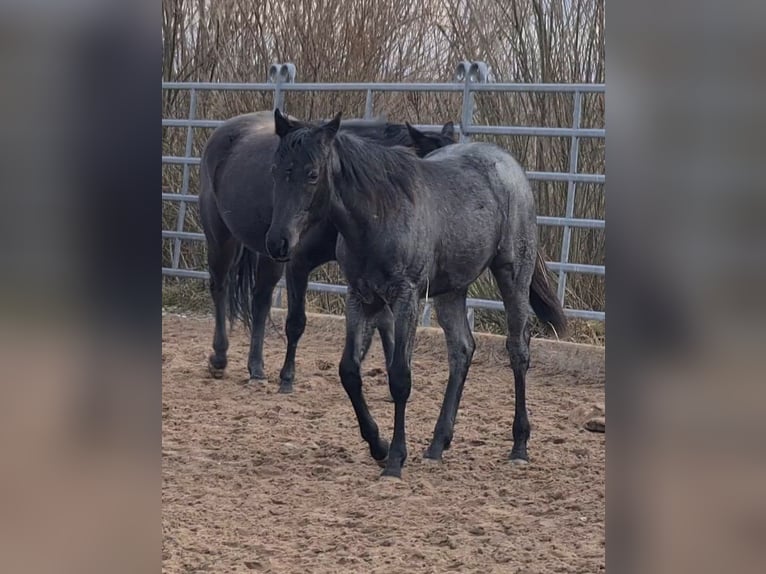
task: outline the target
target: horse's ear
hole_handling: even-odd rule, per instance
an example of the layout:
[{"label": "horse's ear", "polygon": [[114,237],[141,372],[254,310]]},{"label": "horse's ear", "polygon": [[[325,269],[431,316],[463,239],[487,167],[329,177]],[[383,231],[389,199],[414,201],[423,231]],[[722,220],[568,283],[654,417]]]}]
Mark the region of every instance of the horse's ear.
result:
[{"label": "horse's ear", "polygon": [[454,139],[454,125],[452,121],[445,123],[441,131],[441,134],[448,137],[452,139]]},{"label": "horse's ear", "polygon": [[342,114],[342,112],[338,112],[334,118],[324,124],[319,128],[322,133],[328,140],[332,140],[338,132],[340,125]]},{"label": "horse's ear", "polygon": [[412,126],[409,122],[405,122],[407,129],[411,139],[416,143],[420,141],[424,138],[424,134]]},{"label": "horse's ear", "polygon": [[275,122],[275,133],[280,137],[287,135],[290,131],[294,130],[296,126],[287,116],[283,115],[279,108],[276,108],[274,112]]}]

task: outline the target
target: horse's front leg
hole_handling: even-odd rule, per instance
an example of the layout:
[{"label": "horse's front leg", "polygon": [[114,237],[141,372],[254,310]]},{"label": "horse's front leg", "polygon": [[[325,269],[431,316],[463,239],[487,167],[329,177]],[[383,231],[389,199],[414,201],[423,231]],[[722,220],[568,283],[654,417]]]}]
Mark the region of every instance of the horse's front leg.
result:
[{"label": "horse's front leg", "polygon": [[342,384],[352,403],[358,422],[362,438],[368,443],[371,455],[378,463],[383,463],[387,459],[389,447],[386,441],[381,439],[378,427],[370,413],[362,392],[361,365],[364,348],[365,333],[372,318],[353,291],[349,290],[346,307],[346,340],[342,358],[339,367],[339,373]]},{"label": "horse's front leg", "polygon": [[287,345],[283,366],[280,372],[280,393],[292,393],[295,374],[295,362],[298,343],[305,330],[306,322],[305,302],[310,270],[309,265],[303,262],[292,262],[287,268],[285,273],[288,299],[288,308],[285,326]]},{"label": "horse's front leg", "polygon": [[392,359],[388,367],[389,388],[395,405],[394,432],[387,462],[381,476],[401,478],[401,472],[407,456],[405,425],[405,414],[406,406],[411,390],[411,361],[417,325],[418,309],[418,293],[413,289],[406,289],[391,306],[394,318],[394,346]]}]

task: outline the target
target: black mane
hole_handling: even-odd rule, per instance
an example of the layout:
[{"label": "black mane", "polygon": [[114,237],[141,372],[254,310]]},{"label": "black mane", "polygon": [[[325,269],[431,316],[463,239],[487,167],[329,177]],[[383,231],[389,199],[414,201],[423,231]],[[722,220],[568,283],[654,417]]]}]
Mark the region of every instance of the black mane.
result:
[{"label": "black mane", "polygon": [[[413,151],[406,146],[411,146],[413,142],[405,125],[389,123],[379,120],[370,120],[352,119],[341,122],[341,132],[346,135],[351,134],[363,142],[382,143],[380,147],[387,149],[393,146],[400,146],[405,147],[407,151]],[[306,151],[313,160],[319,152],[318,146],[307,145],[307,139],[311,134],[313,129],[319,126],[322,122],[301,122],[301,127],[293,131],[280,142],[279,150],[280,158],[290,150],[305,146]]]},{"label": "black mane", "polygon": [[[379,216],[385,217],[396,210],[404,198],[414,205],[415,199],[416,175],[419,171],[418,156],[412,148],[400,146],[387,147],[377,142],[361,138],[348,132],[340,131],[333,140],[334,149],[333,172],[334,184],[350,190],[362,197]],[[409,138],[405,129],[404,137]]]}]

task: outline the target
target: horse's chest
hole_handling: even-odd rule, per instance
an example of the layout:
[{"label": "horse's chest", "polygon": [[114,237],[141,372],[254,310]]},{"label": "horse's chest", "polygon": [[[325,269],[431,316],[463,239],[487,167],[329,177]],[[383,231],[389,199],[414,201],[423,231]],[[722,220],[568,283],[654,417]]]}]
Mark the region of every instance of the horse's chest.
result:
[{"label": "horse's chest", "polygon": [[368,304],[372,304],[377,301],[383,301],[388,303],[396,297],[403,287],[410,283],[407,279],[405,274],[400,270],[392,269],[384,265],[377,265],[369,261],[359,261],[355,264],[345,266],[345,272],[348,283],[363,301]]}]

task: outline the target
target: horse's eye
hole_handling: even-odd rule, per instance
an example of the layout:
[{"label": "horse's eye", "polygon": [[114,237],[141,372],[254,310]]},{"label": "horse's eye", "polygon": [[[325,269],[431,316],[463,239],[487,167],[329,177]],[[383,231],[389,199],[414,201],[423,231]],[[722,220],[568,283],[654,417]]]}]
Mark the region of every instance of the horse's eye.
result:
[{"label": "horse's eye", "polygon": [[316,170],[310,170],[307,174],[307,178],[309,183],[313,184],[317,183],[317,182],[319,178],[319,172]]}]

